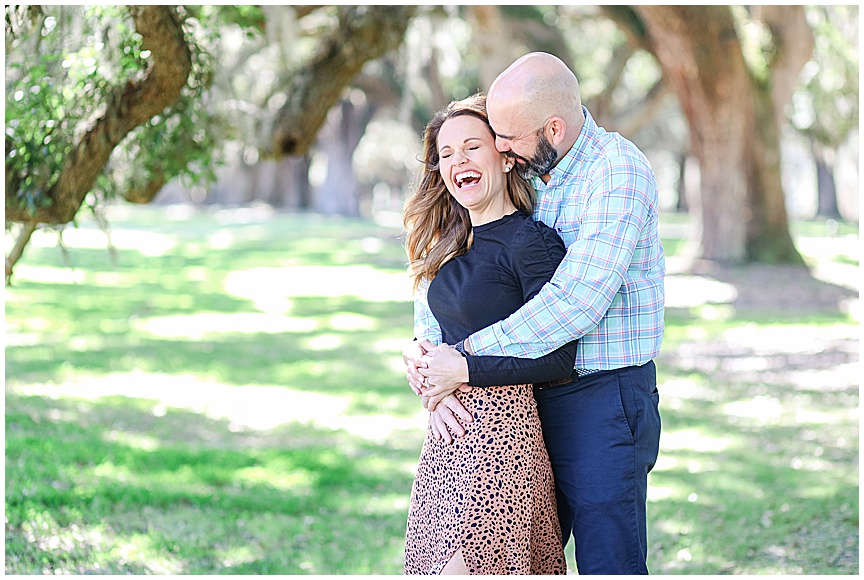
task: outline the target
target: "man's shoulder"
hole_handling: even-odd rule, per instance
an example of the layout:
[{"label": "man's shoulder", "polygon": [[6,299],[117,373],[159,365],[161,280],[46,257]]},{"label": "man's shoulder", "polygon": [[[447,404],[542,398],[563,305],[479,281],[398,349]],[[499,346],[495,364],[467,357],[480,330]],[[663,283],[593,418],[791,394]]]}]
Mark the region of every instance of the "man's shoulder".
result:
[{"label": "man's shoulder", "polygon": [[556,185],[566,190],[583,189],[599,182],[611,176],[627,176],[636,174],[646,176],[653,175],[653,171],[647,158],[635,143],[618,133],[597,125],[586,108],[586,123],[579,138],[573,145],[560,165],[561,170]]},{"label": "man's shoulder", "polygon": [[561,186],[568,188],[584,186],[595,180],[612,175],[649,173],[653,175],[653,171],[647,158],[632,142],[616,133],[606,133],[597,139],[592,139],[567,168],[562,177]]},{"label": "man's shoulder", "polygon": [[616,132],[609,132],[599,126],[589,140],[585,153],[585,160],[590,165],[607,165],[619,167],[624,167],[628,165],[641,166],[649,165],[647,159],[642,151],[630,140]]}]

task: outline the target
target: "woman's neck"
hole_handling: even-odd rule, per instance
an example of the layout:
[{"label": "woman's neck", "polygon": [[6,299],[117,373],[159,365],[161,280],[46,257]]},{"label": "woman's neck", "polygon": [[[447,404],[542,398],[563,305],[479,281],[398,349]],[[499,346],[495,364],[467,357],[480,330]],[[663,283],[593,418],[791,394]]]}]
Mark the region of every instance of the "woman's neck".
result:
[{"label": "woman's neck", "polygon": [[490,206],[482,210],[476,211],[469,210],[469,216],[471,221],[472,227],[483,225],[502,218],[507,215],[514,213],[517,209],[509,197],[505,197],[501,202]]}]

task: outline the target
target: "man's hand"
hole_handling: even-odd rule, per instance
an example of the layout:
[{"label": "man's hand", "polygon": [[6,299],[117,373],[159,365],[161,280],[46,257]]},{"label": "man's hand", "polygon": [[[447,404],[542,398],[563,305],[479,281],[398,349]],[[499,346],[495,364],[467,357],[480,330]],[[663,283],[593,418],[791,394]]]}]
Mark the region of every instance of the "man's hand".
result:
[{"label": "man's hand", "polygon": [[463,423],[467,424],[473,422],[473,417],[464,407],[455,395],[452,394],[445,397],[437,407],[435,411],[430,412],[430,424],[433,434],[437,440],[443,440],[444,443],[448,444],[452,443],[451,430],[454,436],[460,437],[464,435],[466,431],[462,424]]},{"label": "man's hand", "polygon": [[426,362],[426,368],[418,367],[417,372],[427,379],[421,388],[423,396],[429,397],[425,407],[432,412],[442,399],[456,390],[467,385],[469,376],[467,362],[465,358],[451,346],[444,344],[426,354],[421,359]]},{"label": "man's hand", "polygon": [[434,345],[426,339],[408,343],[403,350],[403,360],[406,366],[408,383],[411,388],[418,396],[422,394],[421,389],[425,377],[418,373],[418,367],[426,367],[426,362],[422,360],[423,356],[433,349]]}]

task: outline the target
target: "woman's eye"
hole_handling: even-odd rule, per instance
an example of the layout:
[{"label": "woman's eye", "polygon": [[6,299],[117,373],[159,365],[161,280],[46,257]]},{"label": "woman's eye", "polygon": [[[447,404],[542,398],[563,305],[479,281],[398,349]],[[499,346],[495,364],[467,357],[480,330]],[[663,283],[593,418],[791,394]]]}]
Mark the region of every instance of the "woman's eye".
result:
[{"label": "woman's eye", "polygon": [[473,146],[468,149],[470,150],[476,150],[480,148],[480,146],[478,145],[474,146]]},{"label": "woman's eye", "polygon": [[448,153],[449,154],[444,154],[440,155],[441,159],[445,159],[449,158],[452,154]]}]

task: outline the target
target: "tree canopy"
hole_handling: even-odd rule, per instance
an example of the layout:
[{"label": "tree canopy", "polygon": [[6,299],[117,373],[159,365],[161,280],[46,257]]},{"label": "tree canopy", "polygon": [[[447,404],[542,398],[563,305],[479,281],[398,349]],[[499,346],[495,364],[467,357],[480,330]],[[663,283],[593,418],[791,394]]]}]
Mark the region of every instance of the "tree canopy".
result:
[{"label": "tree canopy", "polygon": [[[431,113],[451,100],[485,89],[497,73],[526,51],[543,50],[557,54],[576,71],[587,106],[602,125],[682,158],[691,153],[701,162],[701,193],[693,209],[698,219],[696,257],[722,261],[801,262],[791,240],[779,171],[781,129],[789,112],[796,128],[814,140],[835,148],[857,124],[857,61],[847,22],[857,21],[857,8],[752,7],[540,6],[14,6],[6,6],[6,227],[18,222],[18,242],[7,256],[7,278],[36,226],[58,227],[71,222],[82,207],[97,211],[103,200],[119,197],[134,203],[148,203],[172,180],[209,188],[221,163],[231,160],[227,143],[238,143],[245,163],[292,158],[295,186],[302,189],[315,169],[311,154],[323,151],[330,167],[326,186],[345,198],[314,206],[324,211],[357,213],[357,167],[352,162],[372,122],[386,110],[395,127],[418,134]],[[402,188],[411,176],[390,167],[390,186]]]}]

